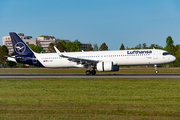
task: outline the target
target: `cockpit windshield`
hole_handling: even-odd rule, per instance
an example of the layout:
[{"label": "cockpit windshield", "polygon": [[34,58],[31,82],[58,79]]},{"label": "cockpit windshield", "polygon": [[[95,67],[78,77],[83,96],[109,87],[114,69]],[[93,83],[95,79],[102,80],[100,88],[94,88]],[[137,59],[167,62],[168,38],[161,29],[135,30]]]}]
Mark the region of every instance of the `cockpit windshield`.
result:
[{"label": "cockpit windshield", "polygon": [[164,52],[163,55],[165,56],[166,55],[170,55],[170,53],[166,52]]}]

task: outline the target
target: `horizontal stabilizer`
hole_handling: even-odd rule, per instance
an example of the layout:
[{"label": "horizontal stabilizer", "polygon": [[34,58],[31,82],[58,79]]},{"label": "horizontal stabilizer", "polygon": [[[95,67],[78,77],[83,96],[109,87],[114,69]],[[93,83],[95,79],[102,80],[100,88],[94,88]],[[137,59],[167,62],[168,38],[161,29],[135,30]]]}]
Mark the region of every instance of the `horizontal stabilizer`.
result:
[{"label": "horizontal stabilizer", "polygon": [[15,60],[15,56],[4,56],[7,57],[7,61],[12,61],[17,63],[16,58]]}]

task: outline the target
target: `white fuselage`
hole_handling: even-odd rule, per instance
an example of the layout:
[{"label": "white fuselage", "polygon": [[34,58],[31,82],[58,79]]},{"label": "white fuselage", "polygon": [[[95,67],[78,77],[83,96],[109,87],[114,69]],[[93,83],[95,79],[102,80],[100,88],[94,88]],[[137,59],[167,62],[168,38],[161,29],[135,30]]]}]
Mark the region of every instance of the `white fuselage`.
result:
[{"label": "white fuselage", "polygon": [[[155,49],[141,49],[137,50],[127,50],[109,51],[102,51],[80,52],[63,52],[62,54],[66,56],[70,56],[72,57],[85,59],[90,60],[97,60],[103,62],[108,61],[112,61],[113,63],[113,65],[121,66],[136,65],[146,65],[163,64],[172,62],[176,60],[176,59],[173,55],[167,54],[168,55],[164,54],[163,56],[163,53],[167,53],[167,51]],[[75,62],[68,60],[68,58],[61,57],[56,53],[47,53],[37,54],[36,52],[35,56],[44,67],[59,68],[69,68],[78,67],[76,62]],[[34,63],[36,62],[35,60]]]}]

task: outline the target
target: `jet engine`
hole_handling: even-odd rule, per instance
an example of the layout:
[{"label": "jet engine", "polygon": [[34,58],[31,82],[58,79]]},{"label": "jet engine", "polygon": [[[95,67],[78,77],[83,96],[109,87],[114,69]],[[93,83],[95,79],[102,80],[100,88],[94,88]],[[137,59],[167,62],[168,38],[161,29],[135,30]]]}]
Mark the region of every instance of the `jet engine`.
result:
[{"label": "jet engine", "polygon": [[97,63],[96,68],[98,69],[96,70],[102,72],[105,71],[119,71],[119,66],[115,65],[114,66],[112,61],[107,61],[105,62],[101,62]]}]

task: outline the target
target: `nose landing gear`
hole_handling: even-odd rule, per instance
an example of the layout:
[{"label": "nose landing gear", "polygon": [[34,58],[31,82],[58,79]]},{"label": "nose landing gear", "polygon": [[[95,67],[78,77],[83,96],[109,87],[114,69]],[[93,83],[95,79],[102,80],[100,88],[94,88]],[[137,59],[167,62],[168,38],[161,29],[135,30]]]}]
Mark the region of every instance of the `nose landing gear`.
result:
[{"label": "nose landing gear", "polygon": [[159,72],[157,69],[157,65],[156,64],[154,65],[155,69],[155,73],[158,74]]}]

